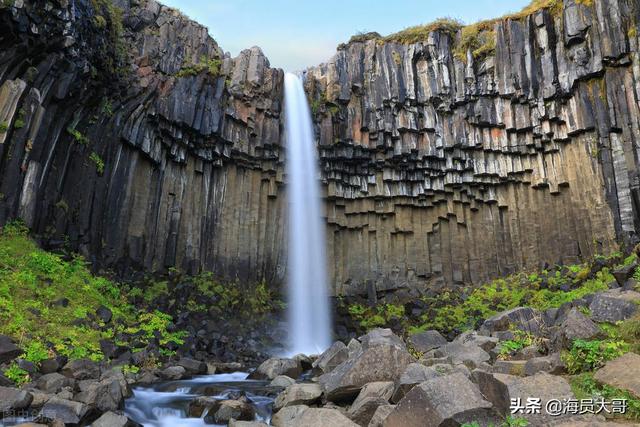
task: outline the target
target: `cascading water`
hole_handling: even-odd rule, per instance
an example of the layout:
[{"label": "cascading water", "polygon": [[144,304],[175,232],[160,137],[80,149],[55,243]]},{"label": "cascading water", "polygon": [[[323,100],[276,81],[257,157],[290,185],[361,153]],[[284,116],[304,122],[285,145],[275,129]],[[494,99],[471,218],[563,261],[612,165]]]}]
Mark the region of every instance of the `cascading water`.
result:
[{"label": "cascading water", "polygon": [[289,295],[288,299],[290,344],[288,349],[292,353],[317,354],[328,348],[331,343],[329,304],[328,300],[324,225],[321,215],[319,171],[310,111],[301,78],[288,72],[285,76],[285,109],[289,214],[288,277]]}]

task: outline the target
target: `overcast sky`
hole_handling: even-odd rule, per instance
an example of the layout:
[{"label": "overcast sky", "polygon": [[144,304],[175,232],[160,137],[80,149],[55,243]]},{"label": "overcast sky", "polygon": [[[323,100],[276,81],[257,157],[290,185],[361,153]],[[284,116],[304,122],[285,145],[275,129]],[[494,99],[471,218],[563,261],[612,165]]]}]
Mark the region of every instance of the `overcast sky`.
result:
[{"label": "overcast sky", "polygon": [[357,32],[376,31],[383,35],[393,33],[409,26],[430,22],[437,18],[446,16],[459,19],[466,23],[499,16],[511,11],[516,11],[528,4],[529,0],[326,0],[319,2],[304,0],[159,0],[164,4],[178,8],[188,16],[209,28],[210,33],[222,48],[235,56],[243,49],[256,45],[262,48],[269,59],[272,66],[294,71],[324,62],[334,54],[336,46]]}]

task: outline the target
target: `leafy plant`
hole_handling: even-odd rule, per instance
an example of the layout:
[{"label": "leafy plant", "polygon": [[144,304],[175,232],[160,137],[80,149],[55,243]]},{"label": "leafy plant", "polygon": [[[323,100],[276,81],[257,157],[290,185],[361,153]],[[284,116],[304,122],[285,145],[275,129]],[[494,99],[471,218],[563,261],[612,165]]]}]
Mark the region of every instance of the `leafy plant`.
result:
[{"label": "leafy plant", "polygon": [[101,176],[104,172],[105,168],[105,164],[104,160],[95,152],[91,152],[89,159],[93,162],[96,168],[97,173]]},{"label": "leafy plant", "polygon": [[570,380],[572,390],[577,399],[603,399],[606,401],[610,401],[614,399],[626,399],[627,408],[625,413],[616,416],[635,421],[640,420],[640,399],[627,391],[615,388],[605,384],[599,384],[594,378],[592,373],[584,373],[573,377]]},{"label": "leafy plant", "polygon": [[49,359],[50,355],[49,349],[43,344],[39,341],[33,341],[26,347],[24,359],[33,363],[37,366],[43,361]]},{"label": "leafy plant", "polygon": [[66,130],[73,138],[76,143],[83,145],[89,145],[90,142],[88,138],[84,136],[81,132],[72,127],[68,127]]},{"label": "leafy plant", "polygon": [[28,382],[30,379],[29,373],[18,366],[16,362],[12,362],[12,363],[4,372],[4,376],[13,382],[18,386],[20,386]]},{"label": "leafy plant", "polygon": [[0,134],[3,134],[7,132],[9,128],[9,127],[8,123],[4,122],[0,122]]},{"label": "leafy plant", "polygon": [[588,341],[580,339],[573,341],[571,348],[568,352],[563,353],[562,358],[566,365],[569,373],[574,374],[581,372],[589,371],[601,367],[608,361],[616,358],[622,355],[628,351],[629,346],[626,342],[619,340],[614,341],[606,340],[598,340]]}]

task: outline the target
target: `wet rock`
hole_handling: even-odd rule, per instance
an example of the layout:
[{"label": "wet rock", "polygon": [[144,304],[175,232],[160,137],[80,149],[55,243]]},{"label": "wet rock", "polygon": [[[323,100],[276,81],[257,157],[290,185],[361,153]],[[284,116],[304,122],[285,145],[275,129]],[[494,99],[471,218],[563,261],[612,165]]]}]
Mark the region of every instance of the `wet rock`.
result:
[{"label": "wet rock", "polygon": [[0,414],[25,409],[29,407],[33,400],[32,394],[24,390],[0,386]]},{"label": "wet rock", "polygon": [[24,352],[16,346],[10,337],[4,335],[0,335],[0,364],[6,363],[11,361],[15,359],[20,356]]},{"label": "wet rock", "polygon": [[601,383],[630,392],[632,394],[640,399],[640,356],[634,353],[628,353],[618,358],[607,362],[604,367],[600,368],[594,375],[595,380]]},{"label": "wet rock", "polygon": [[270,386],[274,387],[278,387],[285,388],[295,383],[295,380],[287,376],[283,375],[279,375],[271,381]]},{"label": "wet rock", "polygon": [[400,377],[395,387],[391,402],[396,403],[400,401],[414,386],[418,384],[436,377],[440,374],[432,367],[428,367],[418,363],[410,363]]},{"label": "wet rock", "polygon": [[189,402],[187,410],[187,414],[192,418],[201,418],[205,412],[205,411],[210,412],[215,412],[219,406],[220,400],[216,399],[213,397],[204,396],[200,396]]},{"label": "wet rock", "polygon": [[44,405],[39,414],[41,417],[53,420],[60,420],[66,424],[78,424],[82,420],[89,410],[89,407],[83,403],[71,401],[66,399],[62,399],[58,397],[53,397]]},{"label": "wet rock", "polygon": [[274,410],[278,410],[287,406],[306,405],[310,405],[316,402],[322,394],[322,389],[320,385],[316,384],[305,384],[293,384],[286,388],[283,392],[279,394],[274,403]]},{"label": "wet rock", "polygon": [[631,318],[637,312],[638,308],[637,302],[640,301],[640,293],[633,291],[623,291],[619,289],[616,289],[605,292],[596,294],[593,299],[589,307],[592,319],[597,322],[606,322],[613,323]]},{"label": "wet rock", "polygon": [[262,363],[249,377],[251,379],[267,379],[272,380],[280,375],[285,375],[295,379],[299,377],[302,372],[302,367],[300,361],[298,360],[283,358],[271,358]]},{"label": "wet rock", "polygon": [[477,421],[483,424],[489,421],[494,421],[496,417],[492,410],[492,404],[484,399],[477,386],[463,375],[456,372],[456,374],[433,378],[416,386],[404,396],[385,420],[383,425],[387,427],[401,426],[406,427],[421,427],[426,425],[436,427],[463,424],[467,422]]},{"label": "wet rock", "polygon": [[166,380],[179,380],[185,378],[187,375],[186,369],[181,366],[173,366],[165,369],[159,372],[160,377]]},{"label": "wet rock", "polygon": [[409,344],[417,351],[425,353],[429,351],[437,348],[447,344],[447,340],[438,332],[434,330],[430,330],[411,335],[408,340]]},{"label": "wet rock", "polygon": [[188,358],[182,357],[176,364],[184,368],[188,374],[192,375],[205,374],[207,371],[207,367],[206,363]]},{"label": "wet rock", "polygon": [[225,400],[220,402],[218,407],[215,413],[206,415],[204,420],[207,422],[222,423],[227,423],[232,419],[240,421],[252,421],[255,416],[255,412],[252,406],[246,402],[235,400]]},{"label": "wet rock", "polygon": [[329,372],[349,358],[349,350],[341,341],[337,341],[332,346],[319,356],[317,360],[313,363],[313,367],[321,369],[325,373]]},{"label": "wet rock", "polygon": [[88,359],[80,359],[78,360],[73,360],[67,363],[62,369],[62,374],[67,377],[72,378],[76,380],[97,379],[100,377],[100,368],[98,364]]}]

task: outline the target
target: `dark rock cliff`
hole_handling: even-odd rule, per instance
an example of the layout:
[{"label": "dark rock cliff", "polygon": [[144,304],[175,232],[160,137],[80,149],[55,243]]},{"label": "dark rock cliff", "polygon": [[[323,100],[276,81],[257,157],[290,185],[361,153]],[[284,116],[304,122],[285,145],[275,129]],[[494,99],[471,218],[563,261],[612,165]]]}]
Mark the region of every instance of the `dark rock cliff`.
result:
[{"label": "dark rock cliff", "polygon": [[478,282],[503,274],[548,263],[569,262],[612,250],[616,241],[635,243],[639,224],[638,166],[640,79],[637,30],[640,8],[636,0],[597,0],[588,3],[566,0],[558,12],[546,9],[522,18],[495,22],[495,51],[477,61],[470,50],[463,61],[453,51],[460,35],[450,36],[445,32],[432,32],[424,42],[405,44],[376,39],[348,43],[326,64],[309,70],[306,85],[313,95],[323,168],[327,186],[328,223],[330,230],[329,256],[338,292],[352,293],[408,286],[412,287],[435,286],[439,283]]},{"label": "dark rock cliff", "polygon": [[[348,43],[328,63],[308,70],[306,83],[315,112],[325,192],[332,280],[336,293],[361,293],[406,287],[419,288],[481,280],[544,263],[569,262],[613,249],[617,242],[634,243],[640,226],[638,188],[640,69],[637,24],[640,20],[639,0],[596,0],[591,3],[566,0],[559,14],[545,9],[526,17],[496,22],[496,50],[479,60],[469,51],[465,62],[452,53],[461,36],[435,31],[422,42],[407,44],[376,40]],[[207,269],[225,278],[279,283],[283,280],[286,255],[281,105],[283,72],[272,68],[257,47],[243,52],[236,58],[227,57],[201,26],[152,0],[116,0],[122,16],[109,0],[9,0],[0,5],[0,223],[20,215],[47,246],[78,249],[98,265],[113,267],[124,273],[140,270],[160,271],[174,265],[190,272]]]},{"label": "dark rock cliff", "polygon": [[208,34],[206,28],[151,0],[116,2],[122,13],[109,0],[8,1],[0,12],[0,122],[6,127],[0,135],[1,222],[20,215],[48,246],[69,245],[100,265],[117,267],[122,273],[140,269],[159,271],[175,265],[191,273],[205,268],[230,279],[277,281],[282,275],[283,240],[281,187],[280,126],[283,71],[272,69],[259,48],[246,49],[236,58],[228,58]]}]

